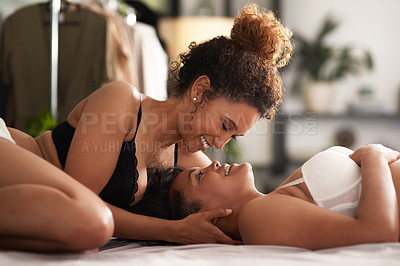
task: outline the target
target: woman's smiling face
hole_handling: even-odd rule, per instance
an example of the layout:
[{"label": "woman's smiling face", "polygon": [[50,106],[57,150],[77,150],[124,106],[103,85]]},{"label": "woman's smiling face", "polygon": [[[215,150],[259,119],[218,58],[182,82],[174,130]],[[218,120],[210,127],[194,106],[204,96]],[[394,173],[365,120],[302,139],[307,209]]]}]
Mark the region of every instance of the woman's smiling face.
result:
[{"label": "woman's smiling face", "polygon": [[202,204],[202,210],[204,211],[222,207],[223,208],[229,208],[247,192],[255,190],[254,183],[254,178],[250,164],[246,163],[238,165],[238,164],[229,165],[225,164],[221,165],[216,161],[206,168],[191,168],[184,171],[177,176],[174,181],[171,188],[172,190],[183,191],[185,200],[190,201],[200,201]]},{"label": "woman's smiling face", "polygon": [[244,103],[237,103],[233,104],[219,97],[218,99],[206,101],[202,106],[197,106],[196,112],[187,115],[184,122],[181,121],[180,130],[182,139],[187,148],[191,152],[195,152],[199,150],[205,150],[209,147],[215,147],[220,150],[231,138],[243,135],[253,127],[260,117],[256,109]]}]

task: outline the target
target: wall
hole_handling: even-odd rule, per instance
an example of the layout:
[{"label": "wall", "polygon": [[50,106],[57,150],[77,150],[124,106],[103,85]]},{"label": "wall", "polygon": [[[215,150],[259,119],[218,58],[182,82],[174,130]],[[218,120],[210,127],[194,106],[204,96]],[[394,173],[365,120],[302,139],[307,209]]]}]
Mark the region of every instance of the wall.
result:
[{"label": "wall", "polygon": [[[352,148],[356,148],[367,143],[382,143],[395,149],[400,149],[398,138],[400,127],[399,119],[395,115],[399,113],[399,101],[400,77],[397,72],[400,67],[398,51],[398,44],[400,40],[400,35],[397,28],[400,23],[398,12],[400,8],[400,1],[394,0],[333,0],[281,0],[280,15],[283,21],[294,33],[298,33],[307,38],[313,38],[319,28],[324,17],[329,14],[340,20],[339,28],[332,34],[328,40],[331,44],[342,46],[350,44],[359,49],[369,49],[374,59],[375,65],[373,72],[346,79],[335,85],[337,93],[333,99],[333,116],[318,117],[314,116],[304,116],[304,108],[301,99],[294,97],[289,90],[284,101],[283,110],[289,114],[288,133],[286,140],[286,152],[291,160],[303,161],[322,149],[335,144],[335,136],[344,128],[354,136]],[[356,115],[349,117],[346,113],[348,106],[356,101],[358,88],[365,84],[372,86],[375,94],[374,103],[380,106],[378,114],[362,114],[360,118]],[[290,88],[297,70],[289,67],[284,79],[286,87]],[[292,64],[296,65],[296,55],[294,55]],[[295,118],[297,114],[303,114],[299,119]],[[385,118],[378,115],[387,115],[392,116]],[[313,123],[312,129],[309,123]]]},{"label": "wall", "polygon": [[[353,78],[349,78],[337,85],[339,92],[334,103],[334,113],[344,112],[347,104],[354,100],[357,88],[364,84],[372,85],[376,95],[376,100],[387,113],[397,112],[399,99],[398,94],[400,87],[400,77],[398,73],[400,66],[400,57],[398,53],[398,45],[400,41],[400,35],[397,28],[400,23],[400,17],[397,12],[400,8],[400,0],[385,0],[379,1],[371,0],[281,0],[280,13],[283,22],[295,32],[310,38],[315,35],[325,15],[331,14],[342,22],[339,27],[330,37],[330,42],[341,46],[351,44],[361,49],[370,49],[375,62],[375,68],[373,72],[364,74]],[[285,83],[289,86],[293,80],[293,74],[289,71],[286,75]],[[285,105],[288,110],[292,110],[295,103],[291,107],[289,103]],[[289,99],[290,104],[292,99]]]}]

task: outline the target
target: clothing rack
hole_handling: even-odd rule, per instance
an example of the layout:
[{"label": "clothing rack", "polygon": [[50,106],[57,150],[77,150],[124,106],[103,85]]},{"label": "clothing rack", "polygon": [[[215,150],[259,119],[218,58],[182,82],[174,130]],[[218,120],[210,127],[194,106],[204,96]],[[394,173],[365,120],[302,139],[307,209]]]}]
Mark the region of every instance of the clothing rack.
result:
[{"label": "clothing rack", "polygon": [[[54,119],[57,120],[58,114],[58,76],[59,34],[59,27],[60,19],[63,20],[60,16],[60,12],[62,12],[62,4],[67,5],[66,0],[51,0],[51,65],[50,81],[51,95],[51,104],[50,102],[51,110],[51,114]],[[97,0],[97,1],[107,5],[111,8],[119,12],[124,14],[126,18],[126,22],[130,25],[136,24],[136,13],[135,9],[130,7],[124,7],[123,9],[121,3],[117,0]]]},{"label": "clothing rack", "polygon": [[57,121],[58,113],[57,111],[58,105],[57,97],[58,93],[58,58],[59,36],[59,17],[61,6],[61,0],[51,0],[51,76],[51,82],[50,86],[51,90],[51,113],[53,118]]}]

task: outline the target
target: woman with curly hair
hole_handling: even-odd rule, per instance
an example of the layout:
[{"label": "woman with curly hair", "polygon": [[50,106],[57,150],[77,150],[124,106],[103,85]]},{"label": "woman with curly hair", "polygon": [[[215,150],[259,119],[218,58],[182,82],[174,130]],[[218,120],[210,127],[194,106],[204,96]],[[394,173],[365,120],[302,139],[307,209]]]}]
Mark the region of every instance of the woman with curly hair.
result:
[{"label": "woman with curly hair", "polygon": [[219,36],[199,44],[192,43],[188,51],[180,55],[180,60],[171,65],[167,85],[170,96],[166,101],[157,101],[140,93],[128,83],[113,82],[103,86],[81,102],[71,111],[66,122],[60,124],[51,132],[46,132],[34,140],[20,132],[10,129],[12,135],[18,145],[32,151],[60,168],[100,196],[111,208],[115,222],[115,236],[128,239],[159,240],[182,243],[237,243],[210,223],[213,218],[230,216],[231,210],[217,209],[205,213],[192,215],[180,221],[171,221],[144,216],[133,213],[134,206],[142,199],[148,183],[147,169],[160,163],[166,166],[178,165],[184,168],[209,165],[210,159],[201,152],[210,147],[222,148],[230,139],[244,134],[261,118],[272,119],[281,100],[283,89],[278,69],[288,63],[291,52],[291,32],[270,12],[263,11],[253,3],[245,7],[235,20],[230,37]]}]

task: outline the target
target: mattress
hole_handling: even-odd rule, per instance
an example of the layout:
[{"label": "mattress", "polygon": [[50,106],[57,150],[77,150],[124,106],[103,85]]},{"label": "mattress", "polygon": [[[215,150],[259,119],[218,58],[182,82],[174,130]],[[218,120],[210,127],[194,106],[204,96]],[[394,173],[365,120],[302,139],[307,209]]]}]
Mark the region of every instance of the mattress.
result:
[{"label": "mattress", "polygon": [[11,251],[0,251],[0,265],[10,265],[14,266],[27,265],[37,265],[44,266],[49,265],[88,266],[111,265],[115,266],[130,265],[162,266],[215,265],[233,266],[256,265],[294,265],[298,266],[307,265],[361,265],[365,266],[374,265],[400,265],[400,243],[376,244],[367,244],[314,251],[299,248],[276,246],[258,246],[242,245],[236,246],[220,244],[174,245],[165,245],[157,243],[139,242],[130,242],[113,239],[97,253],[73,254],[46,254]]}]

